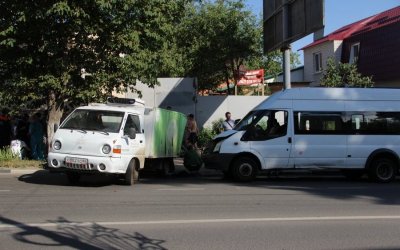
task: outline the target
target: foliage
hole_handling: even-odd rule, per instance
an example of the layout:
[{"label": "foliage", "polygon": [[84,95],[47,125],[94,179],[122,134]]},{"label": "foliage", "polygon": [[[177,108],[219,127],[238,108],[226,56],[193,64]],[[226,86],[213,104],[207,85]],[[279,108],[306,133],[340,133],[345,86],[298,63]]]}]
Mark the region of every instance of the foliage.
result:
[{"label": "foliage", "polygon": [[[263,54],[263,34],[262,19],[254,15],[247,9],[243,0],[219,0],[215,1],[201,1],[201,3],[192,3],[186,10],[186,14],[179,27],[180,33],[179,47],[185,52],[186,72],[188,75],[197,76],[199,80],[199,87],[201,90],[206,89],[215,89],[222,83],[226,83],[228,87],[228,95],[230,91],[228,82],[233,79],[237,79],[239,73],[239,69],[243,66],[249,69],[257,69],[261,68],[265,69],[266,75],[276,75],[282,72],[282,53],[279,51],[275,51],[266,55]],[[299,63],[298,57],[298,53],[292,53],[292,67],[296,67]]]},{"label": "foliage", "polygon": [[12,159],[14,160],[1,161],[0,159],[0,168],[41,168],[45,165],[43,162],[34,160],[28,160]]},{"label": "foliage", "polygon": [[18,155],[14,154],[11,149],[10,147],[0,148],[0,162],[3,161],[8,161],[18,159]]},{"label": "foliage", "polygon": [[137,79],[150,86],[157,84],[157,76],[176,75],[183,72],[182,58],[176,45],[176,29],[188,0],[166,1],[162,0],[142,1],[127,0],[115,1],[96,0],[92,1],[66,0],[40,1],[16,0],[6,0],[0,2],[2,12],[0,26],[0,77],[1,81],[0,98],[5,105],[17,107],[23,105],[23,109],[36,109],[46,103],[48,110],[52,109],[62,114],[66,101],[77,104],[100,100],[114,90],[120,91],[130,87],[133,91]]},{"label": "foliage", "polygon": [[219,120],[213,121],[211,127],[206,127],[200,130],[198,138],[198,146],[200,147],[204,147],[217,135],[221,132],[222,122],[223,124],[223,120],[221,117]]},{"label": "foliage", "polygon": [[256,53],[260,34],[257,29],[259,25],[255,16],[249,11],[245,9],[245,3],[241,0],[221,0],[217,1],[204,1],[200,4],[193,4],[187,10],[186,15],[179,28],[181,32],[181,42],[180,46],[187,51],[187,73],[198,77],[200,82],[199,89],[215,89],[220,83],[225,82],[232,78],[244,61]]},{"label": "foliage", "polygon": [[201,148],[206,146],[212,139],[216,134],[213,129],[205,127],[206,128],[201,129],[198,136],[198,146]]},{"label": "foliage", "polygon": [[335,59],[329,58],[327,62],[327,68],[324,73],[320,83],[321,86],[328,87],[373,87],[374,84],[371,77],[363,76],[358,72],[356,64],[343,63],[339,62],[337,65],[334,60]]}]

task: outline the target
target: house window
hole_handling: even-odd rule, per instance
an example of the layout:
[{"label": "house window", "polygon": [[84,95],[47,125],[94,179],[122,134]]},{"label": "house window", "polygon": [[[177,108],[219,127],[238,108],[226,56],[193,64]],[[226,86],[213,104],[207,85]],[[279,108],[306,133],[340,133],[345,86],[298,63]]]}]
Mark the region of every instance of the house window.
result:
[{"label": "house window", "polygon": [[322,70],[322,56],[320,52],[316,53],[313,54],[314,62],[314,67],[315,73],[320,73]]},{"label": "house window", "polygon": [[349,62],[350,64],[355,63],[358,61],[359,55],[360,43],[356,43],[351,46],[350,57]]}]

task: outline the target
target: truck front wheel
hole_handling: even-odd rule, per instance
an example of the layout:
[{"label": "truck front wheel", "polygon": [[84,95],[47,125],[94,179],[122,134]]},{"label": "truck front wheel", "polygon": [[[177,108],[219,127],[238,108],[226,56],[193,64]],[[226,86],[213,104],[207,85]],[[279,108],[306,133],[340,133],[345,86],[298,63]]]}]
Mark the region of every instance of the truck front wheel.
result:
[{"label": "truck front wheel", "polygon": [[136,168],[135,160],[131,160],[126,171],[124,179],[125,180],[125,184],[130,186],[137,182],[138,180],[138,171]]},{"label": "truck front wheel", "polygon": [[237,181],[245,182],[254,180],[257,174],[257,163],[252,159],[248,157],[242,157],[234,161],[232,166],[231,171],[233,178]]}]

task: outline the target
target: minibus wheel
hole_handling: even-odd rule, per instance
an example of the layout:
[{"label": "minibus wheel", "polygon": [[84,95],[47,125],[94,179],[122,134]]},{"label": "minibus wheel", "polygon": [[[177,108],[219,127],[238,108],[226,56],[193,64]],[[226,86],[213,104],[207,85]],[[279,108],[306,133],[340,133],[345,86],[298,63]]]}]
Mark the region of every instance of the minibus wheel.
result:
[{"label": "minibus wheel", "polygon": [[395,178],[396,174],[396,165],[394,161],[390,159],[386,158],[378,158],[374,160],[373,161],[368,170],[368,175],[370,179],[379,182],[383,183],[392,181]]},{"label": "minibus wheel", "polygon": [[69,183],[73,184],[77,184],[79,182],[81,175],[79,173],[73,172],[66,172],[66,173]]},{"label": "minibus wheel", "polygon": [[138,171],[136,168],[135,160],[133,158],[130,162],[126,171],[124,181],[125,179],[125,184],[130,186],[137,182],[138,178]]},{"label": "minibus wheel", "polygon": [[232,166],[232,170],[231,168],[232,175],[236,181],[246,182],[247,181],[252,181],[256,177],[257,171],[257,164],[252,158],[248,157],[241,157],[235,160],[234,159],[234,164]]}]

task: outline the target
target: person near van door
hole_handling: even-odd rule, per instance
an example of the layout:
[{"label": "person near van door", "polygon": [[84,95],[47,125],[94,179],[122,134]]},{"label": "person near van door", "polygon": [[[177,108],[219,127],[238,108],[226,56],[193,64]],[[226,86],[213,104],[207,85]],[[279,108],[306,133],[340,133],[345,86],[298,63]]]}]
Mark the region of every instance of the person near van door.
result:
[{"label": "person near van door", "polygon": [[40,117],[41,118],[39,113],[36,113],[32,118],[31,122],[29,126],[30,143],[32,155],[33,160],[44,160],[43,147],[43,142],[44,132],[42,124],[40,121]]},{"label": "person near van door", "polygon": [[196,147],[196,145],[198,138],[198,128],[193,114],[189,114],[187,117],[187,123],[186,127],[187,137],[187,145]]},{"label": "person near van door", "polygon": [[230,112],[226,112],[225,114],[225,118],[227,118],[223,121],[222,126],[222,128],[220,128],[224,131],[232,130],[233,129],[235,125],[235,121],[232,119],[231,118],[231,114]]}]

